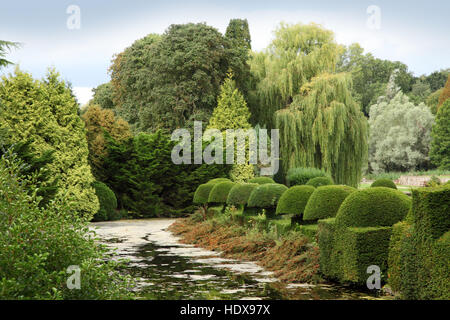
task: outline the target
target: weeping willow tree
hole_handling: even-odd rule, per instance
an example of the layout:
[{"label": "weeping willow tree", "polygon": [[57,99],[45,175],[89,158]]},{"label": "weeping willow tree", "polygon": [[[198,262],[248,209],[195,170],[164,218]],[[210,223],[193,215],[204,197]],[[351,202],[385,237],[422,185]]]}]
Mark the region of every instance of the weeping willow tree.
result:
[{"label": "weeping willow tree", "polygon": [[280,155],[283,162],[282,167],[285,172],[291,167],[314,167],[321,168],[330,173],[336,183],[357,186],[360,180],[363,164],[367,163],[368,133],[367,121],[351,94],[351,76],[345,73],[335,74],[324,73],[303,85],[289,107],[276,112],[275,119],[275,125],[280,131]]},{"label": "weeping willow tree", "polygon": [[274,113],[278,110],[285,108],[291,104],[295,96],[299,94],[299,89],[314,77],[324,72],[333,72],[340,53],[343,48],[335,43],[333,32],[325,29],[316,24],[304,25],[300,24],[292,25],[282,23],[274,32],[275,38],[266,50],[252,54],[250,62],[253,89],[250,93],[249,100],[249,106],[252,113],[252,122],[260,124],[272,129],[274,125]]}]

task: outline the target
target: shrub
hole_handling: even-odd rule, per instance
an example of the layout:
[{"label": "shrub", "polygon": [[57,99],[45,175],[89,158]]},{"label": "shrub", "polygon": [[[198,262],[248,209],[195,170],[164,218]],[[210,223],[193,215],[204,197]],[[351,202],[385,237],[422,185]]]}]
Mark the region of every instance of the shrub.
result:
[{"label": "shrub", "polygon": [[371,187],[386,187],[394,189],[398,189],[397,188],[395,184],[392,180],[388,179],[379,179],[375,181],[371,184]]},{"label": "shrub", "polygon": [[115,211],[117,208],[117,199],[113,191],[105,184],[101,182],[97,181],[92,183],[99,201],[100,208],[98,212],[93,216],[93,221],[108,221],[113,219],[115,215]]},{"label": "shrub", "polygon": [[269,177],[260,176],[262,177],[256,177],[252,179],[249,180],[249,183],[264,184],[272,183],[272,184],[276,182],[271,178]]},{"label": "shrub", "polygon": [[408,196],[400,191],[384,187],[376,187],[363,190],[359,190],[350,194],[343,202],[336,216],[336,222],[342,226],[355,227],[367,227],[390,226],[404,218],[410,209],[411,201]]},{"label": "shrub", "polygon": [[311,186],[302,185],[304,186],[293,186],[283,193],[278,202],[276,210],[276,214],[287,214],[302,215],[309,198],[315,192],[315,188]]},{"label": "shrub", "polygon": [[208,203],[218,203],[223,204],[227,202],[228,195],[230,191],[235,184],[236,183],[224,181],[226,182],[220,182],[214,185],[214,187],[212,188],[208,198]]},{"label": "shrub", "polygon": [[236,207],[241,207],[246,205],[250,196],[251,192],[259,185],[256,183],[242,183],[240,184],[235,184],[228,194],[227,203],[228,205],[232,205]]},{"label": "shrub", "polygon": [[277,203],[282,194],[289,188],[281,184],[263,184],[254,189],[250,195],[248,202],[248,207],[264,208],[271,209],[276,208]]},{"label": "shrub", "polygon": [[216,178],[211,180],[210,180],[206,183],[211,184],[217,184],[223,182],[233,182],[230,179],[226,178]]},{"label": "shrub", "polygon": [[306,184],[312,186],[316,188],[320,186],[331,185],[335,184],[334,183],[333,181],[330,177],[324,176],[326,177],[318,177],[310,179]]},{"label": "shrub", "polygon": [[288,170],[287,175],[286,177],[288,186],[300,185],[304,185],[311,179],[317,177],[323,177],[327,175],[323,170],[315,168],[292,168]]},{"label": "shrub", "polygon": [[326,277],[334,279],[338,279],[338,267],[337,260],[338,256],[336,251],[333,250],[335,242],[334,237],[335,236],[336,224],[335,222],[336,218],[327,218],[329,219],[318,220],[318,238],[320,258],[319,257],[320,270]]},{"label": "shrub", "polygon": [[312,224],[310,225],[299,225],[299,231],[310,239],[310,241],[316,241],[317,234],[318,230],[318,224]]},{"label": "shrub", "polygon": [[317,188],[314,192],[309,199],[304,211],[303,220],[313,220],[330,218],[335,217],[338,211],[340,206],[347,196],[356,191],[356,189],[352,187],[341,185],[331,185],[329,186],[322,186]]},{"label": "shrub", "polygon": [[197,204],[203,205],[207,203],[208,203],[208,201],[209,195],[212,189],[215,185],[214,183],[207,183],[205,184],[201,184],[197,189],[195,192],[193,200],[194,203]]},{"label": "shrub", "polygon": [[403,264],[402,261],[402,250],[404,250],[404,246],[405,238],[411,235],[411,225],[405,221],[402,221],[397,223],[393,226],[392,233],[390,240],[388,258],[388,282],[393,291],[397,292],[401,291],[403,278],[402,273]]}]

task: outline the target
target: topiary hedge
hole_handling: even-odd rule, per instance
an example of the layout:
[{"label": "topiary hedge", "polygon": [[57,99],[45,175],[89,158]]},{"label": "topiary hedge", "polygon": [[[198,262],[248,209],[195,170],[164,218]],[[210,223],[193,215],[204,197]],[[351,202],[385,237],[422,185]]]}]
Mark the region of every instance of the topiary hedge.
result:
[{"label": "topiary hedge", "polygon": [[256,177],[247,181],[250,183],[265,184],[272,183],[272,184],[276,182],[271,178],[269,177],[260,176],[262,177]]},{"label": "topiary hedge", "polygon": [[208,203],[208,201],[209,195],[212,189],[215,185],[215,183],[205,183],[207,184],[203,184],[199,185],[194,194],[193,203],[203,205]]},{"label": "topiary hedge", "polygon": [[350,194],[342,203],[336,216],[336,223],[349,227],[368,227],[391,226],[405,217],[409,210],[411,205],[411,199],[400,191],[384,187],[378,187],[376,188],[370,188],[363,190],[359,190]]},{"label": "topiary hedge", "polygon": [[230,179],[226,178],[216,178],[211,180],[210,180],[206,183],[211,184],[217,184],[223,182],[233,182]]},{"label": "topiary hedge", "polygon": [[105,221],[114,220],[117,215],[115,211],[117,208],[117,199],[113,191],[105,184],[101,182],[97,181],[92,184],[92,185],[98,198],[100,207],[98,212],[93,216],[93,221]]},{"label": "topiary hedge", "polygon": [[241,183],[239,184],[235,184],[230,191],[228,195],[227,202],[228,205],[232,205],[236,207],[241,207],[246,205],[250,196],[251,192],[260,185],[256,183]]},{"label": "topiary hedge", "polygon": [[286,177],[287,182],[288,186],[303,185],[304,185],[311,179],[317,177],[323,177],[328,175],[323,170],[315,168],[292,168],[288,170]]},{"label": "topiary hedge", "polygon": [[397,188],[395,184],[392,180],[386,178],[382,178],[375,181],[371,184],[371,187],[385,187],[394,189],[398,189]]},{"label": "topiary hedge", "polygon": [[224,181],[226,182],[221,182],[214,184],[213,188],[212,188],[208,198],[208,203],[210,203],[225,204],[227,201],[228,195],[230,191],[235,184],[236,183],[234,183],[230,181]]},{"label": "topiary hedge", "polygon": [[330,185],[328,186],[322,186],[317,188],[314,192],[309,199],[304,211],[303,220],[312,220],[325,219],[335,217],[342,203],[348,195],[356,191],[355,188],[343,185]]},{"label": "topiary hedge", "polygon": [[332,185],[334,184],[333,180],[329,177],[325,176],[326,177],[318,177],[310,179],[306,184],[312,186],[316,188],[320,186]]},{"label": "topiary hedge", "polygon": [[253,190],[249,198],[248,203],[248,207],[253,208],[260,208],[271,209],[276,208],[278,201],[281,196],[288,188],[281,184],[262,184]]},{"label": "topiary hedge", "polygon": [[314,192],[315,188],[311,186],[301,185],[303,186],[295,186],[290,188],[285,192],[283,193],[278,202],[276,209],[276,214],[287,214],[302,215],[305,207],[310,197]]}]

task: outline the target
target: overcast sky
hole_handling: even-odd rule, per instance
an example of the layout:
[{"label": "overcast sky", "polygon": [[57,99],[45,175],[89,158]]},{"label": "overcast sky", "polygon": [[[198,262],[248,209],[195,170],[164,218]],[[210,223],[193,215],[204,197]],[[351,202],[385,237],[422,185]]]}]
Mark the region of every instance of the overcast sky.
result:
[{"label": "overcast sky", "polygon": [[[274,28],[282,21],[290,23],[303,23],[316,22],[335,32],[336,40],[344,45],[358,41],[367,52],[371,52],[377,57],[406,63],[416,75],[428,74],[436,70],[450,68],[450,20],[448,16],[450,9],[450,0],[407,1],[361,0],[297,0],[293,1],[275,0],[178,1],[128,0],[47,0],[33,1],[15,0],[0,4],[0,39],[21,42],[22,47],[9,53],[8,59],[19,64],[21,68],[40,78],[45,74],[48,67],[55,67],[67,81],[71,82],[80,103],[85,103],[91,97],[90,89],[110,80],[107,71],[113,55],[120,52],[136,40],[150,33],[162,33],[172,23],[205,22],[224,33],[230,18],[248,18],[253,50],[261,50],[269,44]],[[66,22],[72,15],[66,11],[71,4],[80,7],[80,29],[69,29]],[[376,18],[376,11],[368,10],[371,5],[380,8],[380,19]],[[11,72],[14,68],[6,68],[1,73]]]}]

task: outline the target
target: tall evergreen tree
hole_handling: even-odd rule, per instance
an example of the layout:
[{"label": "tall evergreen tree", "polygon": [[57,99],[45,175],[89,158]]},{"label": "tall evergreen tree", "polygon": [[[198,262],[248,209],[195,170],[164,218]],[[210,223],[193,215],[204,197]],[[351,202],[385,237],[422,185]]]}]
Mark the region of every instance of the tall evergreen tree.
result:
[{"label": "tall evergreen tree", "polygon": [[441,168],[446,170],[450,170],[450,99],[447,99],[440,107],[437,113],[436,117],[436,121],[433,127],[432,132],[432,138],[430,152],[430,156],[432,163]]},{"label": "tall evergreen tree", "polygon": [[438,107],[438,109],[444,104],[447,99],[450,99],[450,75],[449,73],[447,81],[439,98]]}]

